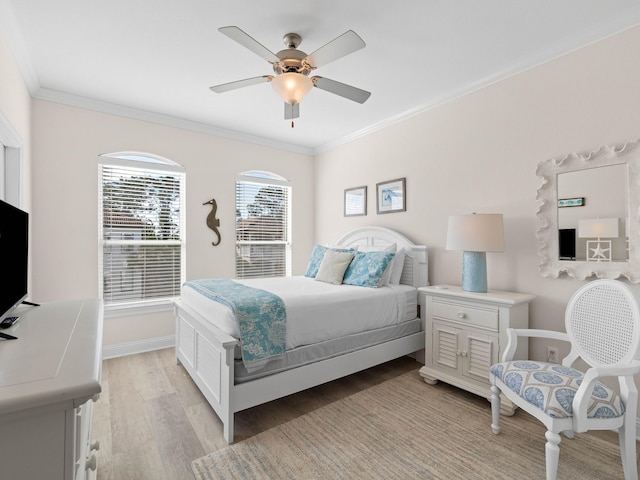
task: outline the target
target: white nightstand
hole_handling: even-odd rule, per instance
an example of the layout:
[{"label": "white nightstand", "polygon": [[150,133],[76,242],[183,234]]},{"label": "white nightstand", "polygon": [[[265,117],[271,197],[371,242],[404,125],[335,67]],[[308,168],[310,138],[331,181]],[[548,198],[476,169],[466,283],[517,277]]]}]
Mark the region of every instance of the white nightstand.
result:
[{"label": "white nightstand", "polygon": [[[528,328],[528,314],[529,302],[535,298],[533,295],[495,291],[484,293],[465,292],[460,286],[439,285],[419,288],[419,299],[422,314],[425,320],[425,366],[420,369],[420,373],[427,384],[435,384],[439,380],[464,389],[481,396],[490,399],[489,369],[492,364],[497,363],[507,345],[506,328]],[[528,352],[527,342],[520,342],[514,358],[526,359]],[[504,397],[501,412],[511,416],[516,408]]]}]

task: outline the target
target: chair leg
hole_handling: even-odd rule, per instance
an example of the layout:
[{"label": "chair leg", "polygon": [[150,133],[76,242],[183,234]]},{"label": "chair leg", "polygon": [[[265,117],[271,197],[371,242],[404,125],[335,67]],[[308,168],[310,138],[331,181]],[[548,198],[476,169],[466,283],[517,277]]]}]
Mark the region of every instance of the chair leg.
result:
[{"label": "chair leg", "polygon": [[636,450],[635,425],[631,428],[627,428],[626,421],[619,429],[619,442],[625,480],[638,480]]},{"label": "chair leg", "polygon": [[557,471],[559,456],[559,444],[561,440],[561,436],[557,433],[548,430],[545,434],[547,441],[545,445],[546,467],[546,480],[556,480],[557,476]]},{"label": "chair leg", "polygon": [[500,390],[497,386],[493,385],[491,387],[491,402],[492,418],[492,422],[491,426],[493,434],[498,434],[500,431],[500,427],[499,423],[500,419],[500,402],[501,404],[500,395]]}]

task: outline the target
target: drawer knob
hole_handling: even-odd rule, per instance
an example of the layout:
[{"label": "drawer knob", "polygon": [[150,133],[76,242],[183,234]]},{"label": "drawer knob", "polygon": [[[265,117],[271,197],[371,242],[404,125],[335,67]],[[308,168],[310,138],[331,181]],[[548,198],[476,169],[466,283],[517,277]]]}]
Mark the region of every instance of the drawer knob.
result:
[{"label": "drawer knob", "polygon": [[458,312],[457,316],[459,316],[457,317],[461,319],[465,318],[465,313],[463,312]]},{"label": "drawer knob", "polygon": [[97,468],[97,458],[95,454],[92,454],[91,456],[86,459],[85,467],[88,471],[89,470],[95,471]]}]

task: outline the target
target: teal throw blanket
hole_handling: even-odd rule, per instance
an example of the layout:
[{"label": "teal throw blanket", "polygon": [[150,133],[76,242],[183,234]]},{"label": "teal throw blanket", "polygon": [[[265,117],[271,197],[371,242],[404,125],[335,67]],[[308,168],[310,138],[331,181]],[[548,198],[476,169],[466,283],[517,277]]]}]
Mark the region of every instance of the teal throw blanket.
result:
[{"label": "teal throw blanket", "polygon": [[193,280],[185,283],[186,287],[192,288],[206,297],[223,304],[229,307],[233,313],[240,336],[240,344],[243,361],[248,371],[254,371],[265,365],[270,359],[283,355],[286,349],[286,311],[284,303],[280,297],[267,291],[250,287],[228,279],[216,279]]}]

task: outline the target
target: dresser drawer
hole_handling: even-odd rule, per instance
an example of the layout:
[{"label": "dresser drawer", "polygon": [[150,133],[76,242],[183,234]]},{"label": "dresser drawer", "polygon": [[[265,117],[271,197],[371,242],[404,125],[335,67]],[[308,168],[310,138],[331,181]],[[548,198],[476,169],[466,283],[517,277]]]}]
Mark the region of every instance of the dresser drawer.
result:
[{"label": "dresser drawer", "polygon": [[499,326],[498,317],[498,308],[489,306],[485,307],[477,305],[471,305],[460,302],[451,302],[433,299],[433,316],[443,319],[481,328],[497,331]]}]

